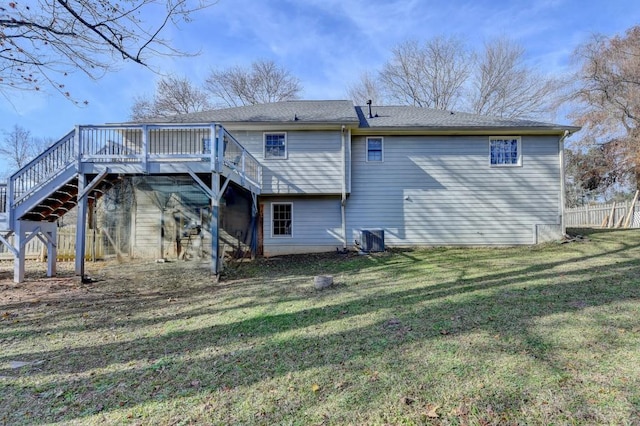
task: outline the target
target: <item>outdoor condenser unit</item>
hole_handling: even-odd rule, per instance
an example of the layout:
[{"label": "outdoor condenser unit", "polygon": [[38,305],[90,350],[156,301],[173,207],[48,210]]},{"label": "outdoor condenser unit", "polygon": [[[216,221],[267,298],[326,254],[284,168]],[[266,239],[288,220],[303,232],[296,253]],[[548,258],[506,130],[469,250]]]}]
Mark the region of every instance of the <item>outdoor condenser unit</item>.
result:
[{"label": "outdoor condenser unit", "polygon": [[376,230],[362,230],[361,240],[362,242],[362,250],[365,252],[381,252],[385,250],[384,243],[384,230],[380,229]]}]

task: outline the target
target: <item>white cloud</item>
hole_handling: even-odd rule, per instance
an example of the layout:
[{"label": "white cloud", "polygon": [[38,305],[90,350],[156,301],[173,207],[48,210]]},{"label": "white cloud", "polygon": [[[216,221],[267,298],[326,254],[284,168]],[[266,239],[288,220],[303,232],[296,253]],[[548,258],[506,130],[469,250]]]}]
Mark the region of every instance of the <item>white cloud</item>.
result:
[{"label": "white cloud", "polygon": [[[605,8],[596,2],[584,2],[576,0],[507,1],[503,0],[473,0],[441,2],[418,0],[307,0],[303,1],[285,0],[256,1],[252,0],[220,0],[217,4],[194,15],[194,21],[167,32],[165,36],[183,50],[201,52],[201,56],[179,58],[153,57],[153,67],[160,72],[184,75],[196,82],[202,82],[212,67],[245,66],[260,58],[272,59],[285,67],[302,80],[306,98],[342,98],[347,85],[356,80],[363,70],[377,70],[387,58],[392,47],[406,38],[424,39],[438,35],[459,35],[478,45],[494,36],[505,35],[517,40],[527,49],[529,61],[549,73],[567,72],[569,54],[593,32],[620,33],[640,21],[640,10],[632,0],[609,2]],[[94,124],[126,120],[133,95],[153,92],[158,75],[132,64],[128,64],[96,83],[82,74],[75,74],[69,86],[76,98],[90,100],[86,108],[76,108],[61,96],[32,93],[9,94],[11,100],[0,98],[0,131],[19,123],[39,136],[61,136],[75,124]]]}]

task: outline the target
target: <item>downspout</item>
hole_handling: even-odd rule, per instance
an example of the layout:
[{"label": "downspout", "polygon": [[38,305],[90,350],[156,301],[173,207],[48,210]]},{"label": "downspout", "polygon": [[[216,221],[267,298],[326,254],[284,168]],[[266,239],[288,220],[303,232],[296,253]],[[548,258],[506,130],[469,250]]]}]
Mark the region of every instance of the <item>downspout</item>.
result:
[{"label": "downspout", "polygon": [[341,213],[343,244],[343,251],[347,251],[347,239],[346,216],[346,137],[345,135],[346,131],[346,127],[342,124],[341,133],[341,168],[342,180],[341,203]]},{"label": "downspout", "polygon": [[559,210],[560,218],[561,230],[563,237],[566,233],[565,222],[564,214],[565,202],[565,175],[564,152],[564,140],[571,134],[569,130],[565,130],[563,135],[559,140],[559,152],[560,174],[561,185],[560,202]]}]

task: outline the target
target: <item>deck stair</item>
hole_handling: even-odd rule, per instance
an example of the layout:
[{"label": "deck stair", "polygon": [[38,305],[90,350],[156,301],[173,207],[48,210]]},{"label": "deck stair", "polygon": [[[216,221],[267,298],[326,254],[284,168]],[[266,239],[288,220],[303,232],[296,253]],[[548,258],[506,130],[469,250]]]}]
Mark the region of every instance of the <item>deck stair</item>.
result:
[{"label": "deck stair", "polygon": [[[0,244],[4,244],[15,256],[14,281],[21,282],[24,278],[24,247],[30,239],[37,237],[47,245],[49,264],[47,270],[48,276],[55,275],[55,261],[56,221],[74,207],[78,206],[78,234],[76,248],[76,275],[84,275],[84,233],[88,201],[97,199],[121,177],[131,175],[151,175],[188,174],[209,194],[215,219],[212,223],[212,253],[218,253],[218,241],[219,229],[218,212],[221,195],[229,182],[233,182],[256,195],[260,193],[262,174],[261,165],[222,126],[214,124],[190,125],[140,125],[123,126],[114,125],[94,126],[78,126],[10,177],[8,183],[0,183]],[[213,255],[212,272],[219,273],[218,256]]]}]

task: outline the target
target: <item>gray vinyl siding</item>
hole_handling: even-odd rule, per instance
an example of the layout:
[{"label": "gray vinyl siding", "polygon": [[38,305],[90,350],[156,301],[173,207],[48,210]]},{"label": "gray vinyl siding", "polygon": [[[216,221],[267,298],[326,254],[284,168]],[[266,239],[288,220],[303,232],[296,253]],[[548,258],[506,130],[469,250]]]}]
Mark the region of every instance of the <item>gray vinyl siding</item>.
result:
[{"label": "gray vinyl siding", "polygon": [[134,231],[134,239],[133,243],[134,247],[133,254],[135,258],[159,258],[165,256],[161,251],[161,212],[159,207],[153,199],[150,192],[137,190],[135,194],[136,200],[136,204],[135,221],[133,225]]},{"label": "gray vinyl siding", "polygon": [[522,167],[491,167],[489,163],[489,136],[401,137],[384,137],[384,163],[365,162],[365,137],[353,138],[352,149],[352,192],[347,204],[347,234],[350,238],[349,244],[360,237],[361,229],[384,229],[386,245],[508,245],[533,243],[536,225],[560,224],[560,174],[557,137],[522,136]]},{"label": "gray vinyl siding", "polygon": [[[289,198],[264,199],[263,244],[265,257],[283,254],[321,252],[332,251],[342,247],[340,201],[339,197]],[[292,236],[272,236],[271,203],[292,203]]]},{"label": "gray vinyl siding", "polygon": [[[234,130],[230,128],[232,135],[263,165],[262,195],[287,194],[340,194],[342,190],[341,170],[341,134],[340,130],[332,131],[287,131],[287,159],[264,159],[263,131],[252,131]],[[268,131],[271,133],[280,131]]]}]

